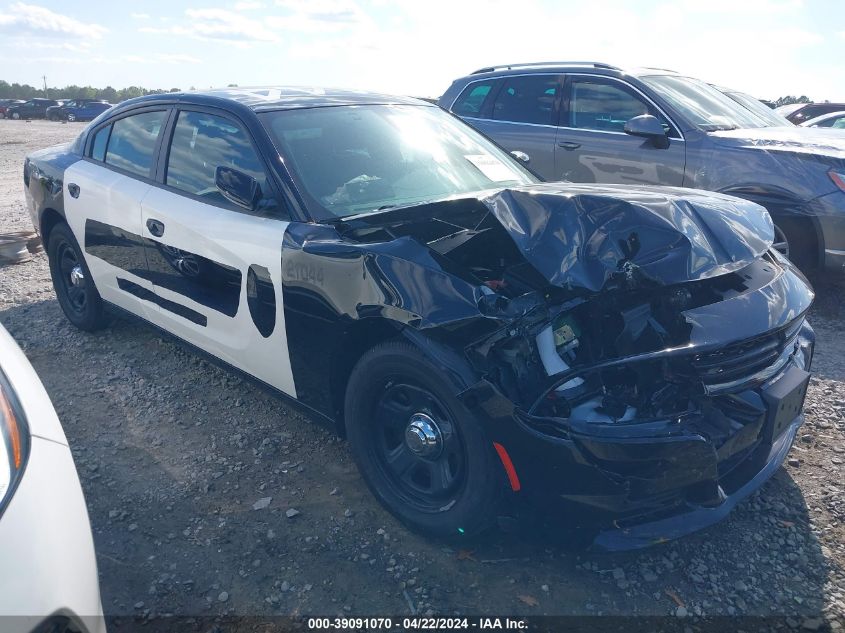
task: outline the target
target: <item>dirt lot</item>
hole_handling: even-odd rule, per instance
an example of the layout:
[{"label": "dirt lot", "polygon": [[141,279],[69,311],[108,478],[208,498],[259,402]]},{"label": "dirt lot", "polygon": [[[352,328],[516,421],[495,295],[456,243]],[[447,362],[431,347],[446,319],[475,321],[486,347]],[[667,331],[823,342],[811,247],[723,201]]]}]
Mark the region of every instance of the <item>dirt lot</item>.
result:
[{"label": "dirt lot", "polygon": [[[27,263],[0,269],[0,321],[20,343],[50,393],[73,450],[88,503],[98,555],[104,609],[108,615],[325,614],[402,615],[416,613],[504,614],[729,615],[782,616],[781,625],[845,631],[845,345],[841,282],[822,287],[811,317],[818,336],[815,372],[807,402],[807,421],[785,467],[724,523],[680,541],[625,555],[584,553],[527,539],[499,535],[469,550],[450,549],[411,534],[379,507],[365,488],[343,442],[304,415],[139,324],[119,319],[98,335],[84,334],[67,324],[54,297],[44,255]],[[74,138],[83,125],[0,120],[0,232],[30,227],[23,201],[21,167],[26,152]],[[253,504],[270,496],[269,506],[255,511]]]}]

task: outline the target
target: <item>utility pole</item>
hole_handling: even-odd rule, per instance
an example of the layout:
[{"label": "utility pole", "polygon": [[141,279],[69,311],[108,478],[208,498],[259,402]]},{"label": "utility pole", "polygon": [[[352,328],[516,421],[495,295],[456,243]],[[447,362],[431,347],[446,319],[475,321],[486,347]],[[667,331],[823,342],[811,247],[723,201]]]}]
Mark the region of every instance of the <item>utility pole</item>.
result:
[{"label": "utility pole", "polygon": [[47,87],[46,76],[42,76],[43,81],[45,98],[49,98],[48,91]]}]

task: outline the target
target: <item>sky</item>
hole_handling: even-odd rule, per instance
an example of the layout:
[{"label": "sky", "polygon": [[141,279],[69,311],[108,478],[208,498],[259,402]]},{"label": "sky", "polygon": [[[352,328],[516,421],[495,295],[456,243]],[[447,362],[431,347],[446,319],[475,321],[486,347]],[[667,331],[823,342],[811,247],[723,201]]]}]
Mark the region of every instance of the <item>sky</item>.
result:
[{"label": "sky", "polygon": [[166,0],[132,1],[52,0],[0,1],[0,79],[40,86],[46,74],[48,86],[82,85],[122,87],[175,88],[265,85],[331,86],[435,97],[443,93],[453,80],[483,66],[534,61],[586,60],[607,62],[625,68],[646,66],[671,69],[763,98],[805,94],[815,101],[845,101],[845,3],[841,0],[577,0],[243,0],[231,2]]}]

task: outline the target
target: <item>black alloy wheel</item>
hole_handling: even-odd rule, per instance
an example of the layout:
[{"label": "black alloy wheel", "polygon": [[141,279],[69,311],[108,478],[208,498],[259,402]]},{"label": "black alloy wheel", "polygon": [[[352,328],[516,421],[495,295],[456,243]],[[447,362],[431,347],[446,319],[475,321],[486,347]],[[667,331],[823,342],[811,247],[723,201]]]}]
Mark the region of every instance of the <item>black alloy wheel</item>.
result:
[{"label": "black alloy wheel", "polygon": [[98,329],[105,324],[105,319],[102,300],[95,286],[89,270],[76,240],[70,228],[64,223],[55,226],[49,234],[48,254],[51,276],[58,301],[68,320],[80,329],[91,331]]},{"label": "black alloy wheel", "polygon": [[464,444],[453,421],[431,393],[419,386],[412,384],[403,376],[397,376],[385,382],[383,394],[376,401],[373,409],[374,435],[370,448],[376,461],[396,494],[406,503],[423,512],[435,512],[450,502],[466,481],[465,463],[466,457]]},{"label": "black alloy wheel", "polygon": [[478,536],[494,525],[507,481],[487,430],[456,396],[462,390],[444,371],[417,348],[401,340],[379,344],[364,354],[355,366],[346,387],[344,416],[350,448],[362,475],[373,494],[388,510],[412,529],[429,535],[452,540],[461,540]]}]

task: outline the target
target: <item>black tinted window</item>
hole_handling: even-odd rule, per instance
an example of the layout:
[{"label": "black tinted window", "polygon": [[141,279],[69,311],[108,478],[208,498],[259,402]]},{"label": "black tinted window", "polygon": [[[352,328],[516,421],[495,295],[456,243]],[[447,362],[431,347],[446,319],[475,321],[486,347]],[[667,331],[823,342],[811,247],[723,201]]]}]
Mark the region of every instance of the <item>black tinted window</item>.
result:
[{"label": "black tinted window", "polygon": [[[183,111],[179,115],[174,131],[169,154],[166,181],[168,185],[192,194],[205,197],[214,202],[237,208],[220,193],[216,186],[216,170],[220,165],[243,172],[256,180],[266,197],[270,190],[262,164],[251,144],[248,136],[240,125],[229,119],[209,114]],[[265,209],[274,205],[274,200],[268,196],[259,206]]]},{"label": "black tinted window", "polygon": [[595,130],[623,132],[625,123],[633,117],[650,113],[647,104],[622,87],[605,83],[578,80],[572,82],[569,113],[569,127]]},{"label": "black tinted window", "polygon": [[108,143],[105,163],[145,177],[150,176],[156,142],[167,113],[159,110],[158,112],[148,112],[120,119],[115,122]]},{"label": "black tinted window", "polygon": [[506,79],[499,93],[493,106],[493,119],[508,121],[541,124],[552,124],[552,114],[559,90],[558,78],[554,76],[523,76]]},{"label": "black tinted window", "polygon": [[91,157],[96,160],[101,161],[105,161],[106,148],[111,130],[111,126],[106,126],[96,133],[92,144]]},{"label": "black tinted window", "polygon": [[452,108],[453,112],[461,116],[473,116],[477,117],[481,114],[483,103],[493,87],[494,81],[474,83],[467,86],[455,102]]}]

